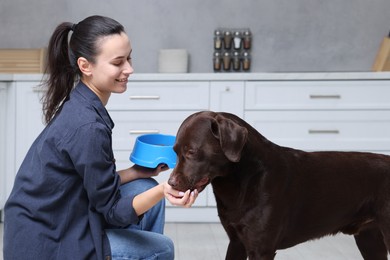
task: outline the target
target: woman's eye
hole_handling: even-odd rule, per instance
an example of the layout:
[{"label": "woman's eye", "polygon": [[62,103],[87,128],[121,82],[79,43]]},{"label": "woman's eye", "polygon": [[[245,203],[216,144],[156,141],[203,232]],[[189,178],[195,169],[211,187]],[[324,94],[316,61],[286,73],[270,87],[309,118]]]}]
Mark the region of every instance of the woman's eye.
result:
[{"label": "woman's eye", "polygon": [[118,66],[122,65],[123,62],[121,61],[117,61],[112,63],[114,66]]}]

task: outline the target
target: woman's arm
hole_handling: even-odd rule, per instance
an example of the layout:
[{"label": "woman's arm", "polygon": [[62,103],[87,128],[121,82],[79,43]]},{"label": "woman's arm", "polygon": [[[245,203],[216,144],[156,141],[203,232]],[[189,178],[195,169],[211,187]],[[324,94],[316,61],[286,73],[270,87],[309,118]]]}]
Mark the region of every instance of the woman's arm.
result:
[{"label": "woman's arm", "polygon": [[[188,190],[185,192],[178,191],[174,189],[166,182],[164,182],[134,197],[133,202],[133,207],[138,216],[142,215],[156,204],[165,197],[172,205],[185,207],[190,208],[195,201],[198,195],[197,190],[193,191]],[[136,179],[143,178],[149,178],[157,175],[163,171],[168,170],[168,166],[163,164],[162,164],[155,168],[146,168],[141,166],[135,165],[129,168],[124,170],[118,171],[122,184],[129,182]]]}]

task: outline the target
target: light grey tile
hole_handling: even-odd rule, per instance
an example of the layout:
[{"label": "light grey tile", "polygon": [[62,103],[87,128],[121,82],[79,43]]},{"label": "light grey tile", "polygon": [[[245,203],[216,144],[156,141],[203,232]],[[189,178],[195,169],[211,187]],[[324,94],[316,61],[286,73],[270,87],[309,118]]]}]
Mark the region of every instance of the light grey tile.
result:
[{"label": "light grey tile", "polygon": [[[175,244],[175,260],[202,260],[206,259],[221,260],[225,259],[225,255],[229,240],[221,224],[217,223],[167,223],[165,227],[165,234],[171,238]],[[309,260],[313,259],[326,260],[356,260],[363,259],[356,246],[353,237],[339,234],[341,235],[331,236],[300,244],[294,247],[278,251],[275,260]],[[3,260],[2,252],[3,242],[3,223],[0,223],[0,260]]]}]

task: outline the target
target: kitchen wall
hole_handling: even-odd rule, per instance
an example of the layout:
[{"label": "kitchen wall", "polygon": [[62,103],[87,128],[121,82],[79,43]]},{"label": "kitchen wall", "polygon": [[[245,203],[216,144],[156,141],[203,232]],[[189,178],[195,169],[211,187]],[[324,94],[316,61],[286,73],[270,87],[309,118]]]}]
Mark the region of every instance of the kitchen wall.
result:
[{"label": "kitchen wall", "polygon": [[77,22],[87,16],[94,14],[106,15],[116,19],[125,26],[133,44],[133,60],[136,72],[143,73],[152,73],[158,71],[158,50],[164,48],[186,48],[190,54],[189,72],[212,72],[212,42],[214,29],[218,27],[229,27],[234,28],[249,27],[254,35],[252,72],[348,71],[366,71],[370,70],[383,37],[390,32],[390,0],[384,0],[237,0],[117,0],[113,1],[101,0],[41,0],[37,1],[25,0],[0,0],[0,48],[39,48],[46,45],[51,34],[57,24],[63,21]]}]

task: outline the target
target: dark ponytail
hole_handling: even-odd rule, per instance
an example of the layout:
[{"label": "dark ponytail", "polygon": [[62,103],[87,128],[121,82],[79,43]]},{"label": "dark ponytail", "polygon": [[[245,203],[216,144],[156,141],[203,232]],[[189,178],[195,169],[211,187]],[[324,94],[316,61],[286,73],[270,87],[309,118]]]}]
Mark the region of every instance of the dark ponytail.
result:
[{"label": "dark ponytail", "polygon": [[[90,16],[77,24],[73,24],[68,22],[61,23],[54,31],[49,42],[47,56],[47,64],[46,71],[48,77],[44,84],[47,88],[46,94],[43,98],[43,109],[46,123],[49,123],[61,106],[63,101],[67,99],[74,86],[75,81],[82,76],[77,64],[78,58],[83,57],[93,64],[96,57],[99,53],[99,49],[98,40],[102,37],[114,34],[119,34],[124,32],[124,27],[119,23],[111,18],[100,16]],[[73,31],[68,44],[69,32],[72,30]]]}]

